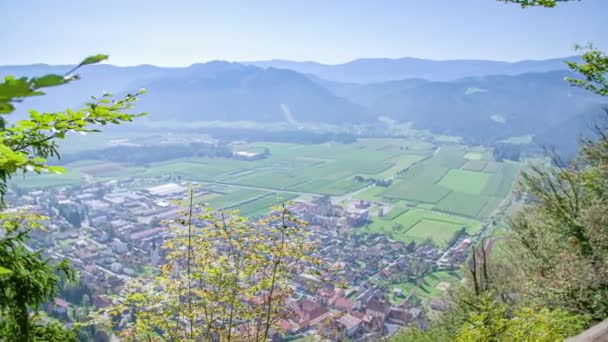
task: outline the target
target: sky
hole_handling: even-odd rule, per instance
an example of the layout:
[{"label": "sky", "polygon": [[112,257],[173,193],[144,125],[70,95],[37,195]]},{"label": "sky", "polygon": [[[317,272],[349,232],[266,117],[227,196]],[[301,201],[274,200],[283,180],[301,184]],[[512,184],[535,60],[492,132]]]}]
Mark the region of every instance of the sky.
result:
[{"label": "sky", "polygon": [[249,61],[273,59],[284,59],[338,64],[359,58],[383,57],[388,58],[411,57],[435,59],[485,59],[511,61],[569,56],[574,54],[573,45],[591,42],[599,48],[608,48],[608,0],[586,0],[563,4],[551,9],[539,8],[521,9],[518,5],[486,0],[193,0],[0,0],[1,41],[0,65],[29,64],[33,63],[68,64],[77,62],[85,56],[97,53],[110,54],[110,64],[123,65],[151,64],[165,66],[183,66],[211,60]]}]

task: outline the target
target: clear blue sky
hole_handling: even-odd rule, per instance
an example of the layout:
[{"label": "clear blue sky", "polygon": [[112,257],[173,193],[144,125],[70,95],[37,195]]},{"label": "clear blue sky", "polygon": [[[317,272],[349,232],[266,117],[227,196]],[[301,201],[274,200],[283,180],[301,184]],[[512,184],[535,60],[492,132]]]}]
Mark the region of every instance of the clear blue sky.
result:
[{"label": "clear blue sky", "polygon": [[235,61],[273,59],[312,60],[327,63],[339,63],[362,57],[414,57],[438,59],[484,59],[507,60],[536,59],[572,55],[572,44],[592,42],[599,47],[608,49],[608,0],[586,0],[562,5],[552,9],[530,8],[524,10],[515,5],[490,0],[214,0],[0,0],[1,27],[0,32],[0,65],[44,62],[52,64],[76,62],[85,55],[101,52],[111,54],[110,63],[121,65],[149,64],[177,66],[218,59]]}]

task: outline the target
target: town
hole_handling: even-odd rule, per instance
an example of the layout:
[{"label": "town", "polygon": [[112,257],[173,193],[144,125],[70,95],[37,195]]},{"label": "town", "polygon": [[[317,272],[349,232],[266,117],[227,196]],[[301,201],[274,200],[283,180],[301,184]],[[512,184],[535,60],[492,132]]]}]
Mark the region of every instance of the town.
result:
[{"label": "town", "polygon": [[[458,234],[446,249],[440,249],[431,242],[405,244],[392,240],[382,233],[358,234],[357,229],[369,220],[371,203],[364,200],[351,200],[346,206],[333,203],[330,196],[317,196],[309,201],[299,200],[289,203],[289,211],[310,223],[311,238],[318,243],[315,257],[323,261],[323,265],[337,270],[329,281],[316,279],[314,270],[304,270],[294,281],[294,294],[289,300],[290,314],[281,321],[276,336],[287,337],[317,335],[339,340],[347,337],[352,340],[373,340],[392,334],[403,326],[412,325],[424,327],[429,321],[428,313],[412,291],[406,292],[389,284],[422,279],[430,272],[441,270],[455,271],[466,258],[471,239],[467,234]],[[189,188],[194,188],[197,196],[203,197],[210,192],[203,184],[168,179],[166,177],[147,181],[157,184],[131,191],[134,179],[115,180],[83,184],[79,186],[17,194],[13,191],[9,193],[9,199],[14,205],[13,210],[28,209],[49,217],[48,231],[33,231],[31,247],[44,251],[44,256],[59,259],[66,259],[79,271],[81,286],[86,287],[92,308],[101,308],[109,304],[103,294],[118,293],[130,277],[151,273],[162,259],[161,245],[168,235],[167,222],[177,217],[179,209],[176,202],[183,199]],[[68,318],[69,306],[80,305],[80,299],[57,298],[49,307],[49,311],[61,318]],[[434,298],[429,305],[432,310],[445,310],[448,305],[442,298]],[[345,282],[342,288],[330,280]],[[306,284],[317,283],[312,292]],[[446,289],[451,285],[444,283]]]}]

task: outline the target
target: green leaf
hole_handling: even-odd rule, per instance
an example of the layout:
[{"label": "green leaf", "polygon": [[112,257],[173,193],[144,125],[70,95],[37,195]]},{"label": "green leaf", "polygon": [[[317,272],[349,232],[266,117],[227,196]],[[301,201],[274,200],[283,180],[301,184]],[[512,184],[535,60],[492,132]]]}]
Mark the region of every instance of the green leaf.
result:
[{"label": "green leaf", "polygon": [[0,114],[3,114],[10,113],[14,110],[14,106],[9,103],[4,103],[0,102]]},{"label": "green leaf", "polygon": [[64,77],[59,75],[51,74],[40,77],[32,79],[32,82],[35,88],[50,87],[60,85],[66,83]]},{"label": "green leaf", "polygon": [[90,56],[84,59],[80,64],[81,66],[84,65],[95,64],[100,62],[109,58],[109,56],[104,54],[98,54],[96,55]]},{"label": "green leaf", "polygon": [[65,173],[66,170],[63,168],[59,166],[47,166],[46,168],[50,173],[59,174]]},{"label": "green leaf", "polygon": [[1,266],[0,267],[0,276],[5,275],[11,274],[12,272],[12,271],[8,269]]}]

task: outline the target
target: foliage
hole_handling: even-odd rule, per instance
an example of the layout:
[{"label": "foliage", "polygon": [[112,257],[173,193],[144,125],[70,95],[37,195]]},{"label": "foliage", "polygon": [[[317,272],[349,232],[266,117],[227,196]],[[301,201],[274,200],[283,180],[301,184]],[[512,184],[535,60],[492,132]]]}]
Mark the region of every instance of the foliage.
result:
[{"label": "foliage", "polygon": [[[105,94],[98,98],[94,97],[82,109],[74,111],[69,109],[56,113],[41,113],[30,109],[28,118],[11,123],[5,117],[16,109],[13,104],[29,97],[44,95],[40,89],[67,84],[79,78],[75,73],[80,67],[105,60],[108,56],[100,54],[88,57],[64,75],[47,75],[39,77],[20,77],[6,76],[0,84],[0,116],[0,138],[0,209],[5,209],[4,196],[8,180],[16,173],[29,171],[58,173],[63,172],[62,168],[47,164],[47,157],[59,157],[57,139],[64,139],[69,132],[89,133],[98,131],[92,125],[118,124],[125,121],[130,121],[137,115],[125,113],[143,90],[119,100],[111,100],[111,95]],[[76,341],[75,332],[66,329],[60,324],[40,314],[40,307],[58,294],[64,282],[73,282],[77,274],[68,265],[67,259],[57,263],[42,257],[42,251],[32,251],[26,244],[30,232],[35,229],[44,229],[40,222],[44,218],[35,214],[2,210],[0,217],[0,338],[21,341]]]},{"label": "foliage", "polygon": [[[608,236],[606,232],[608,205],[608,136],[606,128],[598,128],[598,140],[584,140],[578,159],[567,165],[555,157],[551,165],[532,165],[521,177],[521,188],[529,197],[526,207],[510,220],[510,229],[505,238],[506,251],[502,265],[497,269],[488,268],[485,251],[482,247],[483,262],[478,262],[479,253],[473,248],[470,284],[474,284],[474,296],[465,290],[456,297],[456,306],[442,318],[456,318],[449,327],[433,325],[426,333],[416,329],[405,334],[413,341],[442,340],[467,341],[555,341],[574,335],[591,323],[606,319],[608,312]],[[582,56],[584,63],[569,62],[568,67],[585,77],[581,79],[566,78],[570,83],[601,96],[608,96],[608,56],[590,46]],[[508,0],[526,6],[554,7],[557,1]],[[496,279],[491,279],[488,274],[498,275]]]},{"label": "foliage", "polygon": [[313,246],[306,238],[305,223],[293,217],[285,207],[275,207],[273,215],[252,223],[232,212],[217,212],[193,207],[193,195],[191,191],[190,200],[173,230],[172,236],[163,245],[166,261],[160,268],[157,276],[132,281],[119,297],[114,298],[114,305],[102,311],[92,322],[117,328],[126,340],[179,341],[219,340],[224,341],[267,341],[276,329],[278,320],[289,312],[283,305],[291,293],[291,278],[306,263],[318,263],[307,256]]},{"label": "foliage", "polygon": [[572,85],[580,87],[602,96],[608,96],[608,77],[607,73],[608,69],[608,56],[603,52],[596,49],[591,45],[586,46],[577,46],[576,49],[580,51],[585,51],[582,56],[584,63],[580,64],[573,62],[569,62],[567,63],[570,68],[585,77],[584,79],[580,79],[566,78]]},{"label": "foliage", "polygon": [[519,308],[511,311],[508,306],[484,297],[477,306],[476,310],[469,313],[464,323],[457,332],[453,340],[459,342],[486,341],[544,341],[548,342],[562,340],[566,337],[574,335],[584,327],[586,322],[579,317],[570,314],[562,310],[551,310],[544,308],[538,310],[529,307]]},{"label": "foliage", "polygon": [[[11,176],[20,171],[33,171],[37,173],[47,172],[58,173],[63,172],[63,168],[48,165],[45,159],[49,157],[59,157],[57,139],[64,139],[66,134],[70,132],[79,132],[83,134],[99,131],[89,127],[93,125],[119,124],[121,122],[130,121],[138,115],[126,113],[136,99],[145,90],[141,90],[135,94],[127,94],[123,99],[112,100],[110,94],[104,94],[100,97],[93,97],[83,108],[76,110],[67,109],[63,112],[47,113],[30,110],[28,119],[17,121],[10,125],[6,118],[0,116],[0,197],[1,203],[6,190],[6,183]],[[43,95],[42,88],[64,85],[79,78],[73,73],[83,66],[99,62],[106,59],[107,55],[96,55],[87,58],[64,75],[58,75],[52,74],[39,77],[26,77],[16,78],[12,76],[6,76],[0,86],[0,115],[10,114],[15,108],[13,103],[21,102],[24,98]]]},{"label": "foliage", "polygon": [[519,4],[523,7],[534,6],[551,7],[555,7],[559,2],[580,1],[581,0],[497,0],[499,1],[507,3],[515,3]]},{"label": "foliage", "polygon": [[594,320],[602,320],[608,316],[608,238],[605,233],[606,219],[605,214],[608,208],[608,137],[602,133],[600,140],[593,142],[586,142],[582,149],[578,164],[562,168],[551,168],[533,167],[522,176],[522,188],[531,195],[535,202],[515,217],[510,224],[512,233],[508,242],[516,272],[513,280],[520,292],[537,301],[548,303],[575,313],[592,315]]},{"label": "foliage", "polygon": [[41,336],[46,336],[47,340],[62,340],[68,333],[55,323],[49,323],[39,317],[37,312],[40,306],[57,295],[64,280],[69,282],[75,280],[75,273],[68,265],[67,260],[54,264],[48,259],[43,259],[40,252],[31,252],[25,245],[29,233],[34,229],[43,229],[39,221],[43,218],[35,214],[20,212],[14,213],[0,213],[0,228],[3,233],[0,243],[0,265],[5,265],[5,272],[0,277],[0,338],[14,338],[19,341],[40,340]]},{"label": "foliage", "polygon": [[426,331],[418,328],[413,328],[399,333],[391,340],[395,342],[408,341],[423,342],[430,341],[448,341],[463,342],[486,341],[535,341],[558,341],[575,334],[585,327],[587,323],[585,316],[577,316],[560,309],[537,308],[525,306],[515,306],[496,298],[494,294],[489,292],[476,298],[465,294],[459,294],[459,303],[430,326]]}]

